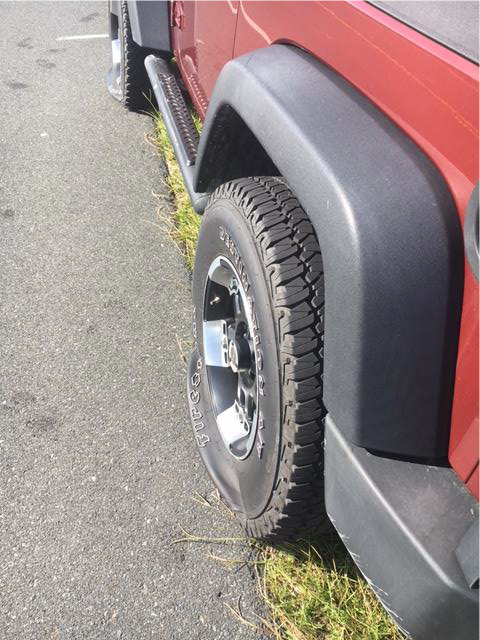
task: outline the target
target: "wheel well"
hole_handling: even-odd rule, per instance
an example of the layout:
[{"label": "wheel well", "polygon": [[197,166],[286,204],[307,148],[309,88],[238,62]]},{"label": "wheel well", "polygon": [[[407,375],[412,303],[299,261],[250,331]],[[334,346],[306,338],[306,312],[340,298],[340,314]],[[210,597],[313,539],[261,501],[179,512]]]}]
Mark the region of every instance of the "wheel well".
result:
[{"label": "wheel well", "polygon": [[[377,107],[337,73],[306,52],[290,46],[275,44],[249,53],[225,64],[212,94],[196,160],[195,191],[204,192],[220,181],[257,172],[269,175],[275,165],[305,209],[320,240],[325,274],[325,363],[324,402],[332,418],[347,437],[358,446],[401,456],[443,459],[448,449],[451,403],[462,298],[464,255],[460,223],[448,185],[427,156]],[[258,143],[242,124],[242,120],[258,139]]]},{"label": "wheel well", "polygon": [[215,123],[210,133],[208,141],[210,163],[202,168],[201,180],[203,189],[210,193],[221,184],[230,180],[244,177],[265,176],[279,176],[280,172],[267,153],[255,135],[244,121],[230,105],[223,105],[217,115]]}]

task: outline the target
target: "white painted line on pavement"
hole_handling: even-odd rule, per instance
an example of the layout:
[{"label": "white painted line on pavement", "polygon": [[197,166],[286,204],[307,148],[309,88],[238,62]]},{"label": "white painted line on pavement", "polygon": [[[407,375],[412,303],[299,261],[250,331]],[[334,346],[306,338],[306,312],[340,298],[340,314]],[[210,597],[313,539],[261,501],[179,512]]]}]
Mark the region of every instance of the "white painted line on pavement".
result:
[{"label": "white painted line on pavement", "polygon": [[107,34],[85,34],[87,35],[67,36],[63,36],[56,38],[56,41],[60,41],[79,40],[107,38],[110,36]]}]

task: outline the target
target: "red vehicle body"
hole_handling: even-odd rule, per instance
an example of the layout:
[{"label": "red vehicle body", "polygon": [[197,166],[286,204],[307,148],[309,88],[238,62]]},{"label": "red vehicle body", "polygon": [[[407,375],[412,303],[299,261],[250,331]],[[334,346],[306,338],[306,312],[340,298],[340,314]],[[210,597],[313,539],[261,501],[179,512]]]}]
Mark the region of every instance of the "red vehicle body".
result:
[{"label": "red vehicle body", "polygon": [[[112,51],[122,41],[124,70],[108,88],[127,107],[135,109],[143,85],[137,80],[137,102],[131,90],[134,66],[152,86],[196,212],[204,213],[194,273],[194,341],[188,376],[189,405],[196,442],[209,472],[227,503],[239,516],[250,535],[268,540],[301,536],[313,500],[324,500],[322,515],[331,520],[367,580],[401,629],[421,640],[469,640],[478,637],[479,364],[478,196],[479,132],[478,3],[328,1],[263,2],[255,0],[132,2],[112,6]],[[311,224],[317,236],[304,244],[319,251],[321,267],[312,270],[284,231]],[[241,308],[258,308],[251,273],[283,283],[279,290],[261,288],[260,304],[272,313],[264,320],[244,318]],[[183,83],[204,126],[200,140],[169,61],[174,55]],[[244,379],[260,385],[249,418],[237,398],[251,398]],[[287,209],[293,197],[306,216],[291,223]],[[287,439],[290,410],[297,416],[294,431],[298,438]],[[279,326],[265,341],[262,332],[271,317]],[[277,359],[265,373],[265,342]],[[232,394],[232,404],[222,404],[232,380]],[[250,223],[244,228],[237,219],[241,213]],[[262,212],[254,224],[251,209]],[[276,188],[288,190],[281,201]],[[267,422],[274,431],[269,444]],[[321,289],[312,285],[321,274]]]},{"label": "red vehicle body", "polygon": [[[173,2],[173,51],[198,113],[204,118],[217,76],[229,59],[270,44],[286,42],[302,47],[336,70],[377,105],[424,150],[442,173],[450,188],[463,224],[467,205],[479,175],[478,157],[479,131],[479,69],[477,65],[365,2],[260,2],[252,0],[226,2]],[[479,289],[470,267],[466,262],[463,305],[456,374],[449,455],[450,463],[475,496],[479,497],[478,447],[479,431],[479,378],[478,309]]]}]

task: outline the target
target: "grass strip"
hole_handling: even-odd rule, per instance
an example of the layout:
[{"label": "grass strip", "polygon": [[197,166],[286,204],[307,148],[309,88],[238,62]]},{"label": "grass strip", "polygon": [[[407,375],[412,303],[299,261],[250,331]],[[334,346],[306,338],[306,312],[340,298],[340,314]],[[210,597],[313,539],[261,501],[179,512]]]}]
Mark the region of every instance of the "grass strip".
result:
[{"label": "grass strip", "polygon": [[276,640],[401,640],[402,636],[351,559],[338,536],[332,534],[315,541],[302,541],[277,548],[265,548],[262,554],[264,561],[260,574],[260,590],[269,607],[273,623],[274,636]]},{"label": "grass strip", "polygon": [[[153,117],[154,125],[154,136],[153,141],[159,150],[165,161],[168,173],[166,180],[168,186],[174,199],[175,207],[173,215],[173,224],[170,224],[170,220],[163,218],[170,236],[184,255],[187,266],[191,272],[194,262],[196,245],[201,221],[201,217],[194,211],[184,185],[182,174],[177,164],[174,151],[161,115],[157,111]],[[198,128],[200,127],[199,119],[195,118],[195,123]]]}]

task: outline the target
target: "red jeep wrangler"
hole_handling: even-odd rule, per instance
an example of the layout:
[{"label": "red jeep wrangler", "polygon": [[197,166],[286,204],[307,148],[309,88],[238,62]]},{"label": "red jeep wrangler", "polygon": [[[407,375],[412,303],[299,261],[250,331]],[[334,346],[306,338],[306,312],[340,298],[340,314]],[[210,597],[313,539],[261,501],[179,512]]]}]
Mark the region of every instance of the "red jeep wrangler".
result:
[{"label": "red jeep wrangler", "polygon": [[[478,339],[479,216],[478,193],[478,6],[477,2],[262,2],[231,0],[219,2],[129,2],[110,2],[110,26],[113,62],[108,79],[110,92],[129,109],[145,108],[144,94],[153,89],[195,209],[203,215],[193,280],[193,347],[188,376],[189,410],[199,451],[216,486],[243,523],[249,535],[273,541],[320,533],[330,520],[366,578],[401,629],[416,639],[475,640],[478,636],[478,484],[479,480]],[[204,126],[199,139],[184,98],[185,87]],[[174,56],[180,75],[169,64]]]}]

